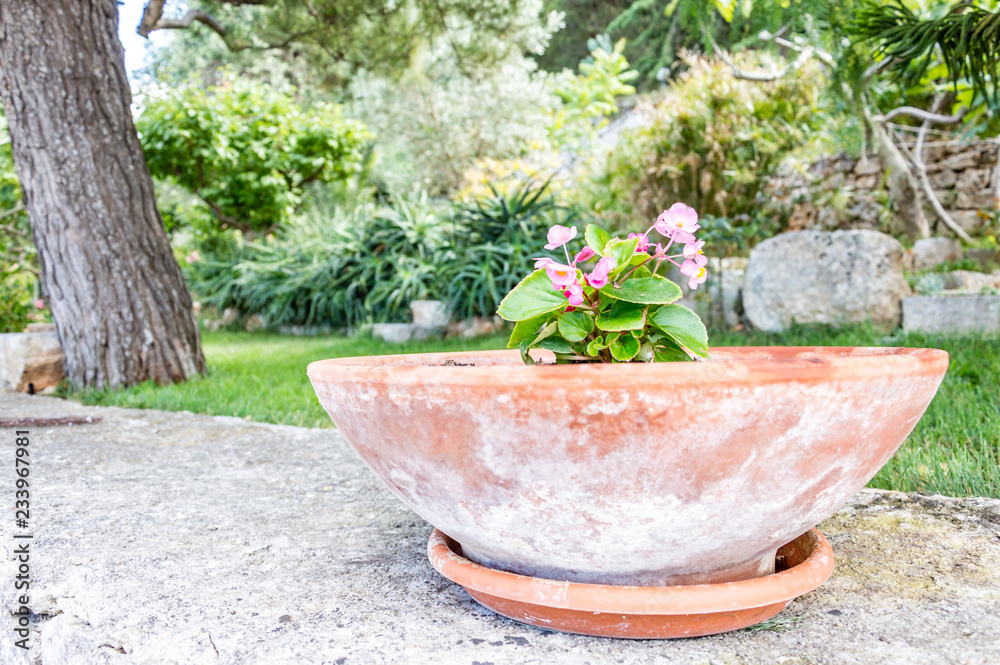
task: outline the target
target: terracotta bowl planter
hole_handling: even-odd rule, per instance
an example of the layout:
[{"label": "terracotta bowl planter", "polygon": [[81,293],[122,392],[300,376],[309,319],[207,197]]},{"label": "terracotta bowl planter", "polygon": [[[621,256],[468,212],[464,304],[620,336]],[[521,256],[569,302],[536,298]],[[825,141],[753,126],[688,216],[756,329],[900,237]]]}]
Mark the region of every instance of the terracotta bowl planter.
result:
[{"label": "terracotta bowl planter", "polygon": [[585,585],[663,587],[722,584],[774,575],[777,550],[808,532],[867,483],[907,437],[934,396],[949,363],[946,352],[926,349],[870,348],[743,347],[713,349],[711,362],[524,367],[515,351],[346,358],[312,363],[307,370],[320,401],[349,443],[376,474],[408,506],[458,544],[462,558],[491,570]]}]

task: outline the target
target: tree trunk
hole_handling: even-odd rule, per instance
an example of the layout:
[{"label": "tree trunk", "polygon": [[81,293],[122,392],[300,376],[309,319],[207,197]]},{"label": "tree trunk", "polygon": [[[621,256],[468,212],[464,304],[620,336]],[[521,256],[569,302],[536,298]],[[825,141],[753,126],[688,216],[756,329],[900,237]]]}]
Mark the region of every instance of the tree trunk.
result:
[{"label": "tree trunk", "polygon": [[15,164],[21,181],[41,267],[41,277],[66,357],[67,378],[76,386],[115,387],[151,380],[161,383],[181,381],[205,369],[191,300],[166,235],[155,203],[153,186],[130,112],[131,95],[124,67],[124,53],[117,35],[118,17],[116,0],[1,0],[0,11],[0,93],[5,107]]},{"label": "tree trunk", "polygon": [[882,161],[883,166],[888,172],[888,186],[908,237],[912,241],[930,236],[930,228],[923,207],[917,184],[908,164],[900,151],[892,141],[882,123],[875,123],[874,128],[877,146],[877,152]]}]

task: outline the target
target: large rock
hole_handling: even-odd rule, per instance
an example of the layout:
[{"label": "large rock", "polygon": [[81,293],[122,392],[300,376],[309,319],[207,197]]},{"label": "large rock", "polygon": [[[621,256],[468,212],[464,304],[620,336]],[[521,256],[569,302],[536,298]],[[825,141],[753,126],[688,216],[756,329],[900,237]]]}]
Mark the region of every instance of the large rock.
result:
[{"label": "large rock", "polygon": [[[14,646],[13,624],[7,622],[0,644],[0,663],[14,665],[268,665],[273,663],[369,665],[473,664],[618,665],[984,665],[998,663],[1000,640],[1000,500],[933,496],[865,490],[818,527],[830,539],[837,561],[832,577],[759,629],[669,642],[596,638],[542,631],[516,623],[480,608],[463,589],[438,575],[426,561],[426,542],[432,528],[381,485],[334,429],[318,430],[253,423],[234,418],[82,406],[65,400],[10,394],[0,396],[0,418],[102,416],[100,423],[65,427],[31,425],[32,492],[32,525],[28,653]],[[13,514],[0,521],[0,609],[8,617],[19,610]],[[13,464],[8,462],[4,485],[12,503]]]},{"label": "large rock", "polygon": [[742,296],[745,314],[753,327],[770,332],[780,332],[794,323],[846,324],[870,321],[882,327],[894,328],[900,323],[902,298],[911,293],[902,271],[904,249],[898,241],[887,235],[869,230],[835,231],[836,232],[802,231],[784,233],[760,243],[752,250],[744,280]]},{"label": "large rock", "polygon": [[55,330],[47,330],[42,332],[8,333],[0,335],[0,389],[21,392],[40,392],[45,389],[56,386],[65,376],[63,367],[64,355]]},{"label": "large rock", "polygon": [[955,239],[943,237],[933,237],[918,239],[908,254],[912,270],[919,271],[931,270],[938,266],[947,262],[960,261],[963,257],[962,245]]},{"label": "large rock", "polygon": [[903,326],[905,333],[916,332],[945,335],[994,335],[1000,333],[1000,295],[925,295],[909,297],[903,300]]},{"label": "large rock", "polygon": [[683,294],[680,303],[694,310],[706,324],[711,326],[733,328],[741,325],[743,312],[742,297],[743,282],[748,260],[741,257],[709,258],[707,281],[694,291],[687,287],[689,278],[682,275],[676,266],[672,266],[666,271],[666,276],[680,286]]}]

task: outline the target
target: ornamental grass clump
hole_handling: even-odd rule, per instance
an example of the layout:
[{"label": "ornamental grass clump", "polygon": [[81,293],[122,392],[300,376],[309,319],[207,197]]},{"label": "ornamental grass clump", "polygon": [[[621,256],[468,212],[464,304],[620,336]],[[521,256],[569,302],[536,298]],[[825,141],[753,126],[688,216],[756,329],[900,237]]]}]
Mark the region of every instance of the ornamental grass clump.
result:
[{"label": "ornamental grass clump", "polygon": [[[705,243],[694,236],[699,227],[697,211],[683,203],[676,203],[659,215],[647,232],[629,234],[627,238],[614,237],[597,225],[589,224],[584,233],[586,246],[572,256],[568,244],[578,236],[578,228],[556,225],[548,230],[546,250],[562,250],[566,263],[547,257],[536,258],[535,270],[512,289],[499,305],[498,315],[515,324],[507,348],[519,348],[525,364],[535,364],[528,351],[536,347],[554,352],[558,363],[587,362],[617,362],[690,361],[695,356],[708,358],[708,340],[706,328],[695,312],[674,302],[682,297],[681,287],[657,273],[665,261],[677,265],[693,290],[707,280],[707,260],[703,252]],[[655,244],[649,239],[654,230],[666,240]]]}]

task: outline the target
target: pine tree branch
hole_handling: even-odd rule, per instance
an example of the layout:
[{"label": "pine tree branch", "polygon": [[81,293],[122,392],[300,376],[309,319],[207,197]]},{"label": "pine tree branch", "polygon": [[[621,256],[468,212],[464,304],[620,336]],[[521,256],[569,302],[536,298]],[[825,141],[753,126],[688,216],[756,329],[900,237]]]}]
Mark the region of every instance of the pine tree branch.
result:
[{"label": "pine tree branch", "polygon": [[148,38],[149,33],[157,30],[174,29],[188,29],[195,20],[205,25],[226,40],[228,32],[225,27],[204,11],[197,9],[190,9],[181,19],[163,19],[164,6],[167,0],[149,0],[144,9],[142,19],[137,29],[138,35]]}]

